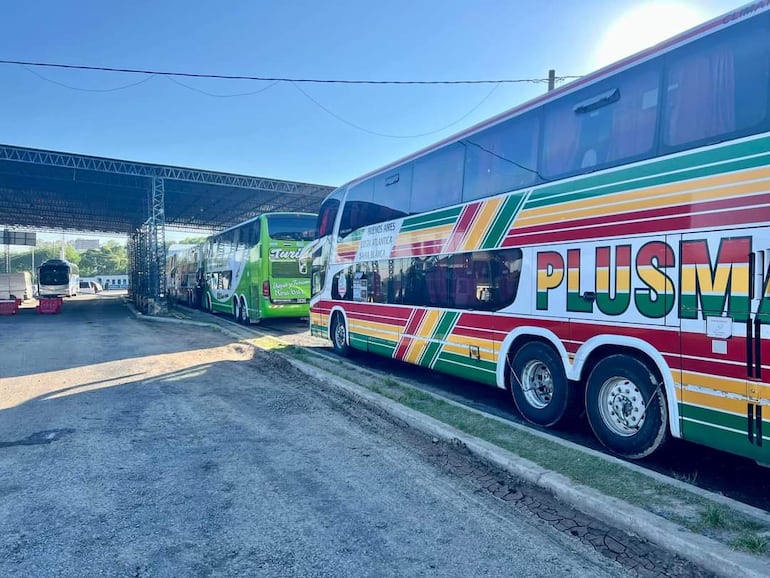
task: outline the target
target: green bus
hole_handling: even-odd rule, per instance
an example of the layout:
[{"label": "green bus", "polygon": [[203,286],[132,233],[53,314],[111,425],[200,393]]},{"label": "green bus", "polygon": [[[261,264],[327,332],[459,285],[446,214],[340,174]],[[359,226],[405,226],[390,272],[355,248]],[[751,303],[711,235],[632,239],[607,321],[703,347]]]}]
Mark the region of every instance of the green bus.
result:
[{"label": "green bus", "polygon": [[309,213],[266,213],[207,238],[203,247],[201,269],[201,306],[208,312],[229,314],[242,324],[259,323],[262,319],[281,317],[307,317],[309,313],[310,283],[309,273],[300,271],[299,253],[301,249],[315,238],[316,215]]}]

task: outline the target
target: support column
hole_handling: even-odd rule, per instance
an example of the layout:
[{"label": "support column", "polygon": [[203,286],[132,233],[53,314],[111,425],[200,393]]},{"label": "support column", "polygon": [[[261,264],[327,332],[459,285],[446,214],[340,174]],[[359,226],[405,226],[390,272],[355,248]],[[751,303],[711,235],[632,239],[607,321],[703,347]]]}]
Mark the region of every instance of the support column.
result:
[{"label": "support column", "polygon": [[150,204],[151,214],[148,223],[148,269],[149,273],[148,302],[148,314],[154,315],[163,313],[167,310],[166,293],[166,254],[165,231],[165,192],[164,179],[159,177],[153,177]]}]

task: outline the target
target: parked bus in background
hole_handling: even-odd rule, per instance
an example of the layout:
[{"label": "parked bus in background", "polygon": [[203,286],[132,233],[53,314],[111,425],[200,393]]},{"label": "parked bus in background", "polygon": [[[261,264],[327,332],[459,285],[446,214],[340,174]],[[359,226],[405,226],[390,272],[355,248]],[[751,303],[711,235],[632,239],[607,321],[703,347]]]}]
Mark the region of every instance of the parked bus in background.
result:
[{"label": "parked bus in background", "polygon": [[167,274],[167,294],[171,300],[185,305],[189,307],[200,308],[203,291],[203,255],[204,245],[188,245],[184,246],[172,247],[169,251],[166,268]]},{"label": "parked bus in background", "polygon": [[648,456],[671,435],[770,463],[770,87],[770,13],[768,2],[758,2],[712,21],[547,94],[336,190],[323,203],[318,220],[319,239],[312,248],[311,331],[331,340],[336,351],[344,355],[351,348],[373,352],[509,390],[523,417],[537,425],[553,426],[585,411],[596,437],[613,452],[632,459]]},{"label": "parked bus in background", "polygon": [[208,239],[203,248],[203,274],[205,282],[202,305],[204,310],[232,314],[240,323],[258,323],[261,319],[277,317],[307,317],[309,312],[310,284],[309,273],[300,271],[298,256],[301,249],[314,239],[316,215],[308,213],[267,213],[228,229]]},{"label": "parked bus in background", "polygon": [[79,270],[76,264],[60,259],[49,259],[40,265],[38,269],[38,297],[58,297],[63,296],[70,297],[77,295],[79,287]]}]

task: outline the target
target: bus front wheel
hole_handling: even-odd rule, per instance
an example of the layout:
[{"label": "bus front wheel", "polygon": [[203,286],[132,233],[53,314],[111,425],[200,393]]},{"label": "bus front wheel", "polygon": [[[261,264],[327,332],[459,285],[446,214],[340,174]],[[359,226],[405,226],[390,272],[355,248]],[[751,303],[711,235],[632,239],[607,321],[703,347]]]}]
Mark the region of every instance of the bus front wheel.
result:
[{"label": "bus front wheel", "polygon": [[519,411],[527,421],[545,427],[552,427],[570,415],[576,398],[576,388],[570,387],[561,360],[552,347],[541,342],[530,342],[521,347],[515,354],[510,365],[510,392]]},{"label": "bus front wheel", "polygon": [[620,354],[607,357],[598,363],[589,376],[586,389],[586,413],[592,430],[603,445],[616,454],[629,459],[641,459],[651,454],[667,440],[668,419],[666,402],[660,381],[647,365],[635,357]]},{"label": "bus front wheel", "polygon": [[331,336],[334,352],[343,357],[350,355],[350,347],[347,342],[347,330],[344,318],[341,313],[338,312],[334,314],[331,327]]}]

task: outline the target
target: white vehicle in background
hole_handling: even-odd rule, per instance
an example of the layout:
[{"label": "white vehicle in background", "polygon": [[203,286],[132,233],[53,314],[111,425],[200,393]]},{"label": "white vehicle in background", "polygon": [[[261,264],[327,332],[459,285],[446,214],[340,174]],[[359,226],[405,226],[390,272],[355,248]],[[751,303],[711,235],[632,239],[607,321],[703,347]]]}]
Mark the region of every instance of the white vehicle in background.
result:
[{"label": "white vehicle in background", "polygon": [[98,278],[92,277],[80,277],[80,284],[79,293],[98,293],[104,290]]},{"label": "white vehicle in background", "polygon": [[59,259],[50,259],[41,264],[38,270],[38,298],[69,296],[70,297],[77,295],[79,284],[79,268],[73,263]]},{"label": "white vehicle in background", "polygon": [[79,285],[78,294],[95,294],[96,292],[92,282],[80,279]]},{"label": "white vehicle in background", "polygon": [[33,298],[34,294],[32,280],[32,276],[30,272],[26,272],[4,273],[0,273],[0,300],[18,299],[25,301]]}]

